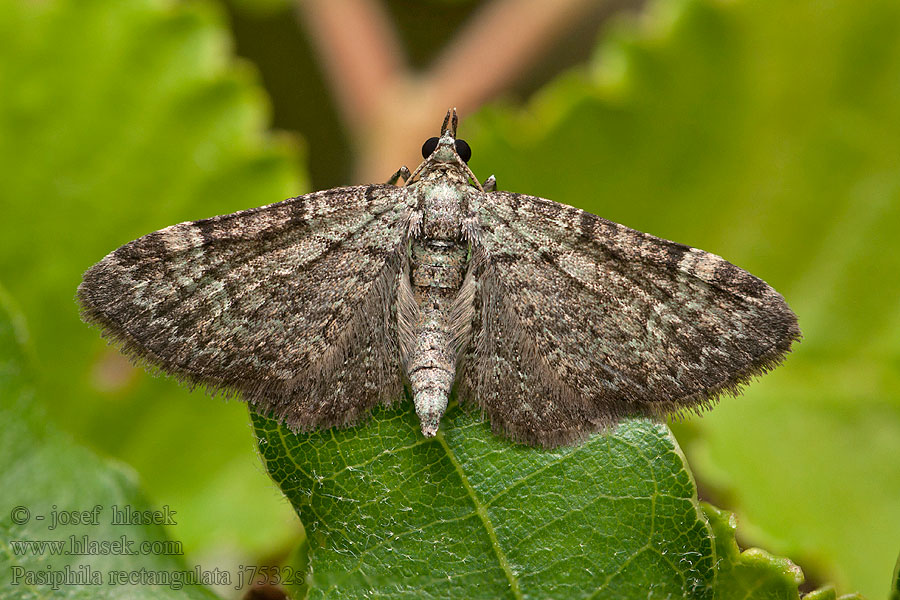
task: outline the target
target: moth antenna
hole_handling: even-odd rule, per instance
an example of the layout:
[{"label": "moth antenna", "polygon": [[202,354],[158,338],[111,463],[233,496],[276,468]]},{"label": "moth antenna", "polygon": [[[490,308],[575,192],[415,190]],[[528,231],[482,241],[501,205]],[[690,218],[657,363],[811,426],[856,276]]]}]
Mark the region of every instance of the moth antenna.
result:
[{"label": "moth antenna", "polygon": [[448,131],[450,131],[451,135],[455,138],[457,133],[458,119],[457,111],[455,107],[448,110],[443,122],[441,130],[442,135]]}]

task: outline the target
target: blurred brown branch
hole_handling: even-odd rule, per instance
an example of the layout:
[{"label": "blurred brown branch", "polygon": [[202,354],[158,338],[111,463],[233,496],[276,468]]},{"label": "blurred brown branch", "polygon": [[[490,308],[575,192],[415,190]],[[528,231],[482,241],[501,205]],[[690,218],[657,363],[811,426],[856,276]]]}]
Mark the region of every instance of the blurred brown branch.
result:
[{"label": "blurred brown branch", "polygon": [[448,107],[455,106],[464,115],[494,97],[525,72],[532,62],[564,33],[570,25],[599,3],[595,0],[494,0],[479,10],[425,73],[414,73],[407,66],[395,31],[382,4],[376,0],[297,0],[298,14],[317,50],[331,83],[345,123],[352,133],[357,155],[356,180],[361,182],[383,181],[403,163],[414,169],[419,159],[415,152],[424,140],[438,133],[439,120]]}]

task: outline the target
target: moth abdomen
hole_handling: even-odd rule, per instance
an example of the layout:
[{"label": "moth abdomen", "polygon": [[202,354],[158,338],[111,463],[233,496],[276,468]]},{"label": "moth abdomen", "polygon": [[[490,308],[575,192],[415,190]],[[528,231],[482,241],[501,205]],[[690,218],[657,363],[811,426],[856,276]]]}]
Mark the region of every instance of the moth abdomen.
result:
[{"label": "moth abdomen", "polygon": [[[416,411],[420,419],[423,433],[428,437],[436,434],[441,418],[447,407],[449,397],[456,375],[456,349],[453,310],[468,269],[469,244],[458,237],[432,237],[427,235],[410,241],[409,289],[415,309],[412,323],[400,328],[408,338],[402,346],[409,350],[403,361],[412,392]],[[448,232],[460,228],[447,227]]]}]

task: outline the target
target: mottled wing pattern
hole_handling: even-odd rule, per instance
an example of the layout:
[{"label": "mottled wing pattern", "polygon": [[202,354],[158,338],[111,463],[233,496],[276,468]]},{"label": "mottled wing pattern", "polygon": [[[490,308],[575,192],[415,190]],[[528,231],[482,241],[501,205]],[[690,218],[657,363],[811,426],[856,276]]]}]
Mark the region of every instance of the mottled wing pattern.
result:
[{"label": "mottled wing pattern", "polygon": [[175,225],[145,236],[114,251],[86,273],[77,293],[85,319],[100,326],[106,336],[122,344],[127,354],[191,384],[236,393],[298,429],[351,424],[379,402],[389,402],[403,393],[394,307],[405,221],[409,212],[404,191],[391,185],[374,185],[329,190],[223,216]]},{"label": "mottled wing pattern", "polygon": [[490,417],[494,430],[518,441],[549,446],[569,443],[614,423],[623,416],[656,415],[706,407],[724,392],[734,393],[742,383],[778,364],[800,335],[795,316],[780,295],[764,282],[715,255],[645,234],[571,207],[540,198],[495,191],[481,196],[473,278],[478,279],[472,339],[462,357],[459,394],[463,402],[474,402]]}]

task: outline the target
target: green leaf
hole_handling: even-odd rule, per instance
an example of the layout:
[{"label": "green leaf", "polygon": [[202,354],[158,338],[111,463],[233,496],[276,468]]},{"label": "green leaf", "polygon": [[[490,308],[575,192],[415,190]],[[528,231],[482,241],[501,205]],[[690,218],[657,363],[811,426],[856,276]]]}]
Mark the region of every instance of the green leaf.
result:
[{"label": "green leaf", "polygon": [[399,409],[378,411],[374,419],[358,428],[297,435],[265,417],[253,416],[261,453],[269,470],[303,520],[309,541],[311,597],[417,598],[422,596],[481,598],[609,597],[624,598],[712,597],[715,557],[708,526],[698,508],[694,484],[678,447],[665,427],[642,420],[625,421],[613,434],[593,437],[581,447],[546,451],[501,442],[478,416],[451,408],[436,439],[423,439],[414,411],[404,403]]},{"label": "green leaf", "polygon": [[[718,556],[716,598],[726,600],[800,600],[799,586],[804,582],[804,575],[799,567],[786,558],[778,558],[759,548],[751,548],[741,552],[735,540],[736,520],[733,514],[716,508],[706,503],[701,503],[716,539],[716,551]],[[804,600],[836,600],[836,594],[833,586],[827,586],[803,595]],[[849,595],[840,597],[845,600],[863,600],[859,595]]]},{"label": "green leaf", "polygon": [[502,189],[538,195],[581,207],[619,223],[717,253],[770,282],[797,312],[804,338],[784,366],[751,385],[742,399],[726,399],[715,409],[676,432],[694,434],[684,447],[702,483],[737,511],[748,542],[791,557],[814,577],[875,598],[884,596],[886,580],[896,557],[900,515],[900,285],[900,161],[900,4],[892,0],[867,2],[674,0],[653,3],[637,22],[622,22],[605,34],[593,65],[560,78],[522,110],[491,106],[459,126],[473,150],[472,169],[481,179],[494,172]]},{"label": "green leaf", "polygon": [[720,561],[718,568],[719,577],[716,592],[717,598],[736,600],[756,598],[769,598],[773,600],[788,600],[799,599],[798,586],[803,583],[804,579],[801,569],[785,558],[776,558],[761,550],[754,548],[741,552],[734,538],[737,526],[734,515],[704,503],[703,508],[708,518],[715,536],[717,553]]},{"label": "green leaf", "polygon": [[[152,552],[154,547],[166,552],[176,551],[178,542],[170,539],[161,525],[111,525],[112,506],[129,507],[136,511],[153,510],[136,484],[134,474],[120,464],[97,456],[48,424],[46,416],[38,404],[23,346],[27,337],[20,317],[11,314],[7,293],[0,288],[0,407],[0,465],[0,570],[0,595],[26,600],[33,598],[216,598],[214,594],[201,585],[180,586],[108,585],[109,577],[123,571],[128,578],[133,573],[149,572],[171,577],[190,570],[180,556]],[[149,547],[150,553],[141,555],[114,554],[91,556],[74,556],[71,541],[114,542],[122,540],[125,535],[130,545],[122,547],[138,551],[143,543],[160,544]],[[90,511],[99,505],[96,523],[53,525],[53,511]],[[28,542],[61,542],[63,554],[28,546]],[[78,575],[86,585],[72,584]],[[95,576],[100,578],[101,584],[94,583]]]},{"label": "green leaf", "polygon": [[291,511],[272,490],[256,458],[245,406],[188,392],[169,381],[154,379],[132,367],[92,329],[80,322],[74,295],[83,271],[116,247],[149,232],[176,223],[270,203],[304,191],[294,141],[267,134],[268,108],[255,74],[245,63],[234,63],[223,15],[209,2],[150,0],[51,0],[39,2],[0,0],[0,173],[1,195],[0,273],[32,326],[35,350],[41,365],[35,384],[47,407],[47,418],[103,452],[127,462],[138,470],[154,503],[171,505],[181,517],[177,533],[190,553],[220,558],[258,556],[296,539],[299,529]]}]

